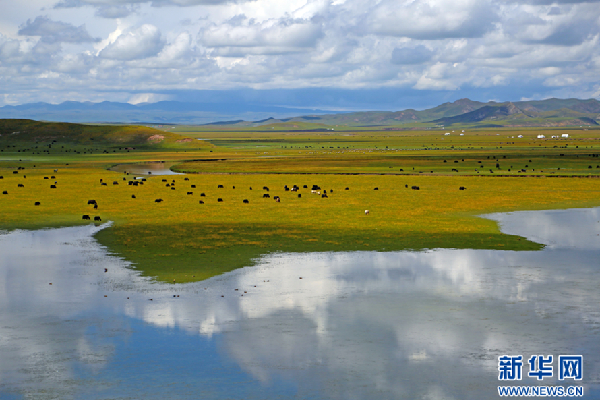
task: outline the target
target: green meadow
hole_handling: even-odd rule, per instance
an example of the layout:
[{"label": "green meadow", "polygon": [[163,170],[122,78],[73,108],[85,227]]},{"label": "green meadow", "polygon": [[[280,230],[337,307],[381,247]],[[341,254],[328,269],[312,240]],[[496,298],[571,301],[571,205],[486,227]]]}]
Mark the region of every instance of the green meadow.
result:
[{"label": "green meadow", "polygon": [[[600,131],[577,129],[493,129],[461,132],[433,131],[338,130],[322,132],[301,131],[279,126],[237,130],[207,130],[185,127],[160,131],[144,127],[89,126],[22,122],[24,126],[0,124],[0,192],[0,228],[7,230],[67,226],[91,223],[81,218],[85,215],[114,223],[95,236],[110,251],[132,262],[143,274],[167,282],[197,281],[254,263],[255,258],[274,252],[346,251],[366,250],[389,251],[409,249],[456,248],[534,250],[542,247],[519,236],[501,234],[496,223],[478,216],[492,212],[600,206]],[[166,161],[176,163],[172,169],[186,174],[165,176],[145,175],[143,184],[130,185],[133,175],[107,170],[117,164],[143,163],[151,161]],[[90,199],[97,200],[98,210],[87,204]],[[319,194],[311,193],[312,185],[319,185]],[[298,186],[300,191],[285,190],[285,186]],[[543,131],[545,139],[535,138]]]}]

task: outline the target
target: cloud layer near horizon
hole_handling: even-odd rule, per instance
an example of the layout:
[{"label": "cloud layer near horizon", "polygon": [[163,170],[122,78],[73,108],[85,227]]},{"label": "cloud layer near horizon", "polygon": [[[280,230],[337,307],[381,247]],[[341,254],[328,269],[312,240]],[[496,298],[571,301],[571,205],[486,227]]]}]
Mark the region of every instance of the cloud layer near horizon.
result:
[{"label": "cloud layer near horizon", "polygon": [[494,93],[507,93],[507,88],[528,86],[528,92],[518,91],[518,97],[537,98],[550,96],[587,98],[600,96],[600,0],[544,0],[515,1],[507,0],[384,0],[377,2],[366,0],[257,0],[253,1],[199,0],[36,0],[26,6],[12,5],[0,19],[0,105],[37,101],[100,100],[128,101],[145,93],[150,99],[168,91],[246,88],[260,89],[325,87],[350,89],[391,87],[412,91],[454,91],[458,99],[464,90],[485,92],[492,99]]}]

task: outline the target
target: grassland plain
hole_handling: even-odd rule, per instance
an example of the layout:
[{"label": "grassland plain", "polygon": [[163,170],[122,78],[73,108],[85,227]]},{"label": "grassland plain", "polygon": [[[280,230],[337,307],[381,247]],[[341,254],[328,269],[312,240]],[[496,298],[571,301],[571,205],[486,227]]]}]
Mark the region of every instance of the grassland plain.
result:
[{"label": "grassland plain", "polygon": [[[0,227],[7,229],[63,226],[90,223],[81,219],[84,214],[115,222],[112,226],[98,233],[96,238],[112,251],[132,261],[143,274],[168,282],[182,282],[200,280],[240,267],[251,265],[255,257],[272,252],[428,249],[438,247],[525,250],[537,249],[541,246],[516,236],[501,234],[495,222],[476,217],[489,212],[593,206],[600,205],[600,179],[552,178],[544,174],[598,177],[598,132],[574,131],[569,141],[535,141],[530,130],[501,132],[505,136],[528,135],[519,145],[505,145],[506,138],[499,139],[496,131],[484,131],[469,137],[444,138],[444,146],[432,146],[440,135],[372,132],[360,133],[350,145],[364,146],[355,152],[321,148],[290,149],[286,138],[308,141],[316,138],[312,133],[296,134],[280,133],[269,138],[278,142],[259,152],[247,142],[261,140],[265,136],[242,139],[247,132],[229,134],[213,133],[213,140],[196,141],[184,149],[158,148],[142,151],[88,154],[54,153],[35,154],[18,152],[9,144],[0,142],[0,190],[8,193],[0,195]],[[120,162],[182,161],[175,169],[198,172],[182,176],[148,176],[143,185],[129,185],[132,176],[105,169]],[[510,162],[516,168],[544,170],[540,177],[516,178],[504,175]],[[310,193],[312,185],[319,185],[328,197]],[[330,142],[347,137],[340,133],[326,138]],[[299,192],[285,191],[284,185],[301,187]],[[476,170],[487,171],[491,179],[482,179]],[[86,202],[95,199],[100,207],[96,211]],[[238,137],[239,145],[232,144],[227,135]],[[450,170],[458,165],[466,171],[457,173]],[[219,159],[228,161],[192,161],[200,159]],[[282,202],[274,202],[274,196],[280,196]]]}]

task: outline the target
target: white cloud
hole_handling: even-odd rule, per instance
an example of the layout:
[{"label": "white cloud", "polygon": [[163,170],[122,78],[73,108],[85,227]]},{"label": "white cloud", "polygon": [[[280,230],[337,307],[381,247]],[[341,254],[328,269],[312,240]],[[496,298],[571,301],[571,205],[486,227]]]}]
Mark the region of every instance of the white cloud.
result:
[{"label": "white cloud", "polygon": [[572,86],[577,84],[581,82],[581,77],[574,75],[569,76],[567,75],[561,75],[563,76],[547,78],[543,83],[548,86],[560,86],[558,87],[567,86]]},{"label": "white cloud", "polygon": [[465,38],[480,37],[489,31],[493,29],[493,22],[497,20],[496,12],[489,1],[471,0],[417,0],[400,2],[389,0],[385,0],[378,3],[375,9],[366,17],[364,29],[368,32],[383,35],[387,35],[426,40],[434,40],[448,38]]},{"label": "white cloud", "polygon": [[56,65],[55,70],[62,73],[71,74],[78,74],[87,73],[93,63],[92,56],[83,54],[66,54],[62,59],[58,61]]},{"label": "white cloud", "polygon": [[544,5],[567,4],[572,4],[593,3],[600,3],[600,0],[528,0],[524,1],[520,0],[507,0],[508,3],[520,3],[540,5]]},{"label": "white cloud", "polygon": [[163,95],[152,93],[140,93],[132,96],[128,101],[128,103],[133,104],[152,103],[156,103],[156,102],[169,100],[171,97],[168,95]]},{"label": "white cloud", "polygon": [[253,1],[251,0],[62,0],[55,5],[56,8],[73,8],[87,6],[94,6],[99,7],[132,5],[148,3],[154,6],[172,6],[189,7],[203,5],[216,5],[232,3],[240,3],[246,1]]},{"label": "white cloud", "polygon": [[287,19],[258,22],[241,15],[222,24],[215,24],[200,32],[198,39],[206,48],[237,48],[237,50],[227,50],[217,53],[222,56],[229,52],[235,56],[245,51],[238,48],[251,48],[255,50],[249,50],[250,54],[279,54],[296,51],[305,50],[316,45],[318,39],[322,37],[323,33],[320,25],[307,20],[297,20]]},{"label": "white cloud", "polygon": [[123,32],[125,28],[121,26],[120,20],[119,22],[118,20],[117,28],[113,31],[109,33],[106,39],[102,40],[94,45],[96,55],[97,55],[105,48],[109,45],[114,43],[119,37]]},{"label": "white cloud", "polygon": [[0,35],[0,61],[4,66],[8,63],[14,62],[22,59],[23,55],[23,51],[21,49],[21,41],[17,40],[6,39]]},{"label": "white cloud", "polygon": [[415,89],[440,90],[457,90],[463,82],[472,77],[464,74],[465,70],[465,65],[454,65],[446,63],[439,63],[439,62],[427,69],[415,84]]},{"label": "white cloud", "polygon": [[[4,91],[26,99],[49,95],[50,88],[61,93],[52,96],[88,95],[93,98],[127,92],[125,99],[140,90],[198,89],[217,89],[237,87],[270,88],[341,87],[397,87],[424,90],[461,90],[465,88],[506,88],[517,82],[535,81],[536,89],[518,96],[532,97],[553,88],[569,88],[571,95],[596,93],[595,82],[600,72],[600,9],[597,2],[555,1],[510,2],[503,0],[341,0],[264,0],[239,2],[190,0],[63,0],[56,6],[49,0],[35,0],[36,8],[28,13],[17,4],[18,12],[10,8],[0,18],[0,72]],[[18,30],[5,23],[17,20]],[[35,82],[36,76],[45,76],[43,82]],[[486,93],[485,98],[502,96]]]},{"label": "white cloud", "polygon": [[183,32],[177,36],[173,43],[171,43],[164,47],[158,57],[166,61],[170,61],[179,59],[184,57],[190,53],[192,49],[192,39],[191,35],[187,32]]},{"label": "white cloud", "polygon": [[159,28],[149,24],[145,24],[138,28],[122,33],[115,41],[107,46],[99,53],[99,57],[110,59],[125,61],[147,58],[158,54],[162,49],[164,45]]},{"label": "white cloud", "polygon": [[99,6],[95,14],[95,15],[104,18],[123,18],[127,17],[136,11],[137,8],[136,5],[132,6],[120,5],[107,5],[103,6]]},{"label": "white cloud", "polygon": [[403,65],[420,64],[424,63],[428,61],[433,57],[434,53],[426,47],[421,45],[415,47],[411,47],[395,48],[392,54],[392,63],[397,64]]},{"label": "white cloud", "polygon": [[551,76],[559,74],[561,71],[561,69],[556,67],[545,67],[538,70],[541,75],[547,76]]},{"label": "white cloud", "polygon": [[19,29],[18,34],[25,36],[38,36],[42,38],[42,40],[50,42],[69,42],[73,43],[94,42],[98,41],[98,39],[92,38],[86,30],[84,25],[77,27],[67,23],[52,20],[47,17],[39,16],[33,21],[29,20]]}]

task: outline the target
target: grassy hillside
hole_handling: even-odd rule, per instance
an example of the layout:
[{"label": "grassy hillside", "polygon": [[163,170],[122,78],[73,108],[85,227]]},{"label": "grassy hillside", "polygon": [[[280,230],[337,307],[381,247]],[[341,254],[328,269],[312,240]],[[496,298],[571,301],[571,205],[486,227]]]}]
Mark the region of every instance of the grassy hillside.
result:
[{"label": "grassy hillside", "polygon": [[492,123],[498,126],[513,127],[549,127],[572,126],[596,126],[600,124],[596,121],[600,116],[592,113],[584,113],[568,108],[562,108],[546,111],[540,111],[533,107],[520,107],[515,104],[510,102],[501,104],[487,105],[474,111],[451,117],[443,118],[433,121],[433,122],[447,126],[476,126],[488,123]]},{"label": "grassy hillside", "polygon": [[142,126],[89,125],[65,123],[52,123],[29,120],[5,119],[0,121],[0,150],[10,150],[28,153],[49,153],[68,150],[92,152],[125,149],[131,150],[177,148],[190,148],[209,147],[210,144],[179,135]]}]

